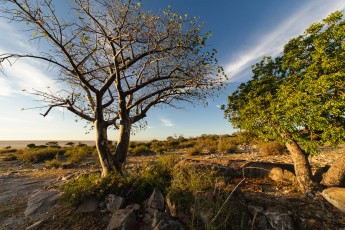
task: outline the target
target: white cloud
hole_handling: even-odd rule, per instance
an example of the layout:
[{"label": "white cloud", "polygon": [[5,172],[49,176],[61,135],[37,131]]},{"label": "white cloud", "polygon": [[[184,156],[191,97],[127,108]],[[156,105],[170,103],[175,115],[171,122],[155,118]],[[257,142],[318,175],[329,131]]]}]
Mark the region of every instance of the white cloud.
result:
[{"label": "white cloud", "polygon": [[163,126],[168,127],[172,127],[175,125],[174,122],[173,124],[171,120],[163,118],[160,119],[160,120]]},{"label": "white cloud", "polygon": [[321,20],[334,11],[345,9],[345,1],[341,0],[328,1],[320,0],[309,1],[309,4],[305,5],[298,11],[282,22],[275,28],[262,37],[256,40],[260,41],[251,47],[245,50],[242,50],[234,55],[234,57],[225,68],[226,71],[229,75],[232,81],[236,79],[242,81],[247,79],[240,79],[244,76],[250,76],[251,65],[255,64],[258,61],[264,56],[276,56],[282,51],[285,44],[292,38],[301,34],[313,23]]}]

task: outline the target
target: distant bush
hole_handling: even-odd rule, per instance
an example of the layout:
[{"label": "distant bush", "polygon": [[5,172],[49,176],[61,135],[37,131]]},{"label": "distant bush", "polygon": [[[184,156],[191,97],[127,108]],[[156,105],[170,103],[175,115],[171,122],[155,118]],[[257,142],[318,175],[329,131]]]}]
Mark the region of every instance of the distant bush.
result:
[{"label": "distant bush", "polygon": [[131,150],[130,152],[134,155],[142,155],[146,154],[151,153],[151,152],[150,148],[144,145],[136,145],[138,146],[134,146],[136,147],[132,149]]},{"label": "distant bush", "polygon": [[12,149],[12,147],[11,146],[8,146],[4,147],[4,149]]},{"label": "distant bush", "polygon": [[57,154],[59,155],[64,153],[67,150],[63,149],[51,148],[47,148],[45,149],[29,149],[22,151],[18,151],[16,155],[16,156],[18,159],[18,160],[35,163],[42,162],[46,160],[50,160],[54,158]]},{"label": "distant bush", "polygon": [[56,155],[54,159],[45,161],[45,167],[49,169],[52,168],[58,168],[64,165],[66,163],[61,161],[60,162],[58,155]]},{"label": "distant bush", "polygon": [[68,142],[64,145],[69,146],[70,146],[70,147],[75,145],[75,143],[73,142]]},{"label": "distant bush", "polygon": [[36,146],[36,144],[32,143],[29,144],[28,143],[26,147],[29,148],[35,148]]},{"label": "distant bush", "polygon": [[276,141],[272,142],[262,142],[258,144],[259,151],[262,156],[279,155],[281,155],[285,153],[285,146]]},{"label": "distant bush", "polygon": [[0,153],[12,153],[17,151],[17,149],[2,149],[1,151],[0,149]]},{"label": "distant bush", "polygon": [[57,141],[50,141],[44,144],[49,147],[53,147],[60,148],[60,147]]},{"label": "distant bush", "polygon": [[85,146],[81,146],[83,147],[78,147],[68,148],[66,152],[65,151],[65,156],[68,157],[69,162],[74,163],[78,163],[84,160],[86,156],[91,155],[93,152],[93,148],[91,147]]}]

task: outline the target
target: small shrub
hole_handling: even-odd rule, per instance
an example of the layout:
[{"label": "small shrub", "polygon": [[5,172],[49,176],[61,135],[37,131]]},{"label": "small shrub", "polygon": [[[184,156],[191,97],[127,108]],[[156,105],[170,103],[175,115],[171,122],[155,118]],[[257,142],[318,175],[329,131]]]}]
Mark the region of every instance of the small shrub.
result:
[{"label": "small shrub", "polygon": [[151,153],[151,152],[150,148],[144,145],[138,145],[133,149],[132,148],[131,153],[135,155],[141,155]]},{"label": "small shrub", "polygon": [[283,145],[276,141],[272,141],[274,142],[262,142],[258,144],[259,150],[261,155],[264,156],[277,155],[281,155],[285,153],[285,148]]},{"label": "small shrub", "polygon": [[11,146],[8,146],[4,147],[4,149],[12,149],[12,147]]},{"label": "small shrub", "polygon": [[29,162],[35,163],[42,162],[46,160],[50,160],[54,158],[57,155],[63,154],[65,151],[65,149],[47,148],[45,149],[29,149],[22,151],[18,151],[16,155],[19,160]]},{"label": "small shrub", "polygon": [[78,147],[70,148],[65,152],[65,156],[67,156],[70,162],[73,163],[78,163],[84,160],[87,155],[91,155],[93,153],[93,149],[92,147],[84,146],[82,147]]},{"label": "small shrub", "polygon": [[3,153],[12,153],[17,151],[17,149],[2,149],[1,151],[0,149],[0,154]]},{"label": "small shrub", "polygon": [[202,153],[202,149],[199,147],[194,147],[187,149],[186,153],[191,156],[198,155]]},{"label": "small shrub", "polygon": [[96,194],[97,189],[99,186],[101,179],[99,174],[83,174],[69,181],[64,185],[60,188],[63,192],[62,198],[69,203],[73,205],[75,205],[79,203],[88,197]]},{"label": "small shrub", "polygon": [[61,161],[58,158],[58,154],[54,159],[45,161],[45,167],[49,169],[52,168],[58,168],[64,165],[65,163]]},{"label": "small shrub", "polygon": [[217,148],[218,152],[229,153],[235,152],[237,148],[238,143],[239,144],[237,140],[231,137],[226,137],[228,138],[221,138],[218,143]]}]

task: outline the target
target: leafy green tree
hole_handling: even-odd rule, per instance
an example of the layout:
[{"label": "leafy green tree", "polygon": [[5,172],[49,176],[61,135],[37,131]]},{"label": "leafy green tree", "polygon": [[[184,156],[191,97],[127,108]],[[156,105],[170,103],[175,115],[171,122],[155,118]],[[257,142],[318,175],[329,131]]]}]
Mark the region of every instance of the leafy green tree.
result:
[{"label": "leafy green tree", "polygon": [[226,116],[235,127],[245,130],[266,141],[277,140],[285,144],[291,154],[294,164],[296,176],[302,191],[308,193],[319,187],[313,180],[309,162],[308,155],[316,153],[317,145],[326,142],[336,145],[345,138],[345,70],[344,60],[345,36],[343,13],[335,12],[319,23],[315,23],[308,28],[305,33],[291,40],[285,45],[283,54],[275,59],[267,57],[252,67],[253,76],[251,80],[240,85],[237,90],[228,97],[228,105],[223,107]]},{"label": "leafy green tree", "polygon": [[[122,0],[81,0],[65,1],[71,4],[75,13],[63,18],[55,8],[53,3],[61,5],[61,1],[47,0],[0,0],[1,7],[1,16],[6,18],[13,22],[27,23],[27,30],[32,32],[33,38],[49,47],[38,54],[17,54],[13,53],[0,55],[0,63],[7,61],[12,63],[18,59],[29,58],[38,60],[48,63],[51,67],[60,71],[60,80],[65,83],[64,88],[61,92],[39,91],[34,92],[47,104],[48,109],[44,116],[48,114],[53,107],[63,107],[93,125],[96,135],[96,145],[103,174],[106,175],[114,166],[120,172],[127,156],[131,132],[137,127],[141,128],[145,124],[144,120],[148,111],[153,107],[162,106],[169,106],[176,107],[179,102],[206,102],[207,97],[214,95],[222,86],[225,76],[222,68],[218,65],[215,56],[216,51],[206,47],[206,41],[212,34],[201,30],[197,17],[189,19],[187,14],[182,16],[172,11],[170,7],[159,14],[144,11],[140,1]],[[118,138],[115,152],[111,153],[108,145],[107,132],[110,125],[118,129]]]}]

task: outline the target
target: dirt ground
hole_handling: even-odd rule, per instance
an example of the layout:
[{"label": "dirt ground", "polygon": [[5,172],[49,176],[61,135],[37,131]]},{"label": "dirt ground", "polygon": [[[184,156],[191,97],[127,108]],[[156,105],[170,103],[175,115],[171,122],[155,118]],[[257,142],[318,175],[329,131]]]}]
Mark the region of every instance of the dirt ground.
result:
[{"label": "dirt ground", "polygon": [[[109,213],[102,213],[99,210],[91,213],[79,213],[76,209],[62,202],[58,202],[53,211],[36,216],[30,217],[24,217],[24,211],[26,208],[28,195],[37,189],[43,189],[52,186],[60,176],[90,170],[89,168],[57,169],[45,169],[43,164],[32,164],[22,163],[18,161],[2,161],[8,154],[0,154],[0,229],[24,229],[40,220],[44,220],[39,229],[104,229],[107,227],[110,217]],[[265,178],[253,178],[248,177],[241,183],[240,188],[244,193],[248,203],[258,206],[266,207],[283,206],[290,214],[293,218],[298,229],[345,229],[345,214],[341,212],[326,201],[320,194],[313,198],[306,198],[298,191],[298,187],[294,185],[286,185],[277,183]],[[236,184],[243,180],[242,168],[252,162],[262,162],[288,164],[293,164],[289,155],[269,156],[261,156],[256,152],[251,153],[242,153],[218,155],[208,155],[192,157],[181,154],[181,158],[192,162],[196,164],[215,165],[221,167],[230,168],[235,172],[231,183]],[[343,147],[342,149],[324,149],[321,154],[310,158],[311,165],[314,171],[321,167],[331,165],[344,151]],[[128,160],[128,165],[136,164],[147,160],[154,160],[157,156],[130,157]]]}]

